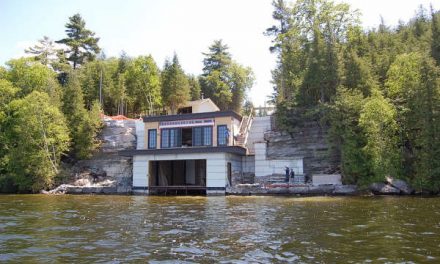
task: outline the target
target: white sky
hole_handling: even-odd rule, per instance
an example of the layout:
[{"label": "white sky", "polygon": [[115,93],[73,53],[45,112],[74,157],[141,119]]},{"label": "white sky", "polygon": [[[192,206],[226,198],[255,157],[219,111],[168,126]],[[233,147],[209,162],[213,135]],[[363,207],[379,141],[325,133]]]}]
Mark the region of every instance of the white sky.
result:
[{"label": "white sky", "polygon": [[[64,25],[70,16],[77,12],[81,13],[87,24],[88,28],[95,32],[101,39],[99,43],[108,56],[119,56],[122,49],[132,56],[151,54],[161,68],[165,58],[170,57],[176,52],[185,71],[197,75],[201,73],[203,56],[201,52],[205,52],[215,39],[222,39],[230,48],[230,52],[235,60],[241,64],[252,68],[256,77],[256,82],[249,95],[255,105],[262,105],[272,92],[271,71],[275,65],[275,55],[269,53],[270,38],[263,35],[264,30],[273,25],[271,0],[179,0],[146,1],[138,0],[123,1],[119,0],[86,1],[48,0],[39,1],[27,0],[0,0],[0,22],[2,29],[0,40],[0,65],[10,59],[25,55],[23,50],[45,35],[53,39],[60,39],[64,37]],[[388,25],[396,25],[399,19],[406,21],[412,17],[420,4],[428,8],[432,0],[349,0],[348,3],[361,11],[363,25],[368,28],[378,26],[381,14]],[[433,3],[435,8],[439,8],[438,3]]]}]

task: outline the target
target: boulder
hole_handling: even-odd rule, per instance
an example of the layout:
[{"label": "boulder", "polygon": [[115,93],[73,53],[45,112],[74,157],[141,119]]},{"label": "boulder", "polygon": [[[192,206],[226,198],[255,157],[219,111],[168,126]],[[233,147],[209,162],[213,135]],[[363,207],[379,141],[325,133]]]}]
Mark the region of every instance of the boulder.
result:
[{"label": "boulder", "polygon": [[369,188],[372,193],[376,195],[391,195],[400,194],[400,190],[390,185],[388,185],[384,183],[374,183],[370,185]]},{"label": "boulder", "polygon": [[387,182],[392,186],[398,189],[399,189],[402,194],[406,194],[408,195],[414,193],[414,189],[409,186],[405,181],[398,179],[394,179],[390,177],[387,177]]}]

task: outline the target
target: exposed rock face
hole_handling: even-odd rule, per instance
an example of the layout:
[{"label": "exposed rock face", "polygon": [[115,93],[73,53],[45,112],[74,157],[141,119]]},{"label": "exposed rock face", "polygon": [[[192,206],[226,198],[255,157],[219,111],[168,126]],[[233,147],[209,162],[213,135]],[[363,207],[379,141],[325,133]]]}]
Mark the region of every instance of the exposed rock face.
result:
[{"label": "exposed rock face", "polygon": [[127,193],[131,192],[132,182],[132,157],[127,157],[119,156],[117,151],[137,148],[136,147],[136,138],[135,121],[131,120],[104,120],[104,127],[100,135],[100,137],[102,144],[98,152],[91,159],[78,161],[74,167],[79,174],[83,173],[88,174],[88,178],[92,178],[93,183],[105,181],[105,180],[114,182],[113,186],[107,186],[110,187],[114,187],[116,193]]},{"label": "exposed rock face", "polygon": [[276,131],[267,132],[264,137],[267,142],[267,155],[268,159],[303,158],[304,174],[309,177],[313,174],[332,173],[338,172],[339,158],[337,155],[330,155],[329,146],[327,142],[327,129],[323,127],[322,128],[318,122],[309,122],[300,127],[298,127],[294,133],[290,134],[284,132]]},{"label": "exposed rock face", "polygon": [[136,138],[135,121],[131,120],[104,120],[105,126],[101,133],[100,138],[102,142],[101,152],[108,153],[115,153],[122,150],[132,149],[136,149]]},{"label": "exposed rock face", "polygon": [[131,120],[104,120],[104,127],[99,136],[101,143],[100,149],[89,160],[79,160],[71,169],[73,180],[68,184],[64,184],[46,193],[52,194],[65,193],[81,194],[100,193],[130,193],[132,186],[132,158],[128,157],[118,156],[118,150],[136,149],[136,138],[135,121]]}]

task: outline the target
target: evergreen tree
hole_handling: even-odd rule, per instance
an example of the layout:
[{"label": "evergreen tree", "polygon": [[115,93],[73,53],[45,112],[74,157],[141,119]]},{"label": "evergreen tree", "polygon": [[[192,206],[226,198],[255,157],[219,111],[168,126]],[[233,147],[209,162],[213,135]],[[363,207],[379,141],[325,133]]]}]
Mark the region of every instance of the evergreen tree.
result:
[{"label": "evergreen tree", "polygon": [[398,110],[398,118],[401,140],[400,145],[402,149],[404,163],[403,165],[407,179],[419,188],[428,189],[439,189],[440,185],[439,169],[440,165],[437,161],[437,156],[440,151],[440,144],[438,138],[438,133],[440,126],[439,116],[440,104],[439,71],[432,59],[419,53],[411,53],[399,55],[391,66],[388,75],[386,86],[386,92]]},{"label": "evergreen tree", "polygon": [[57,49],[55,48],[53,40],[46,36],[44,36],[42,40],[41,38],[36,45],[25,50],[26,53],[33,54],[35,59],[35,60],[39,61],[44,65],[49,66],[47,65],[52,65],[52,63],[56,61],[57,57]]},{"label": "evergreen tree", "polygon": [[233,110],[240,112],[244,99],[245,91],[253,85],[253,76],[251,68],[245,68],[233,61],[231,56],[228,51],[228,45],[223,44],[221,40],[216,40],[209,48],[209,53],[202,53],[205,55],[203,73],[200,78],[200,82],[201,90],[205,97],[211,98],[218,106],[222,110]]},{"label": "evergreen tree", "polygon": [[329,110],[328,120],[330,124],[329,137],[333,149],[341,158],[341,168],[344,184],[367,184],[368,182],[364,180],[371,174],[370,169],[368,165],[369,161],[369,157],[363,150],[367,140],[364,131],[359,125],[359,120],[362,109],[365,103],[365,99],[360,91],[356,89],[347,89],[341,86],[339,86],[334,103],[329,105]]},{"label": "evergreen tree", "polygon": [[161,76],[162,84],[162,97],[163,103],[169,107],[172,113],[176,114],[178,107],[187,101],[190,97],[190,89],[187,77],[184,72],[179,62],[176,54],[175,53],[171,62],[166,60]]},{"label": "evergreen tree", "polygon": [[98,128],[94,118],[93,120],[85,108],[84,103],[83,95],[79,80],[76,72],[69,73],[69,79],[67,84],[64,89],[62,109],[69,125],[72,142],[72,152],[73,156],[79,159],[87,158],[91,156],[97,145],[95,140]]},{"label": "evergreen tree", "polygon": [[434,11],[431,5],[431,20],[432,18],[431,25],[432,34],[431,49],[431,55],[436,61],[437,65],[440,65],[440,12],[434,12]]},{"label": "evergreen tree", "polygon": [[203,73],[200,79],[201,89],[204,96],[213,100],[221,110],[226,110],[232,99],[232,94],[228,84],[229,75],[228,74],[230,65],[232,61],[231,55],[228,51],[229,47],[220,40],[216,40],[209,48],[209,53],[202,53],[206,57],[203,61],[204,64]]},{"label": "evergreen tree", "polygon": [[85,28],[85,22],[82,18],[80,14],[76,14],[69,18],[69,22],[65,25],[66,29],[67,36],[68,37],[55,42],[67,45],[69,48],[68,55],[67,59],[73,63],[73,68],[76,69],[79,65],[83,64],[86,60],[89,61],[93,60],[100,51],[98,44],[99,38],[94,37],[95,33]]},{"label": "evergreen tree", "polygon": [[188,81],[190,89],[190,100],[199,100],[201,97],[201,89],[199,81],[197,77],[193,75],[188,75]]}]

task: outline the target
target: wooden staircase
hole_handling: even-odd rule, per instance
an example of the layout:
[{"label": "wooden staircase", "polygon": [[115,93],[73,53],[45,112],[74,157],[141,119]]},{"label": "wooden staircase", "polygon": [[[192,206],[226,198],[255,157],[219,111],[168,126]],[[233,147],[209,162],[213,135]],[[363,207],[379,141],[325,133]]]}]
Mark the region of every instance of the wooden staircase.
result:
[{"label": "wooden staircase", "polygon": [[236,137],[235,144],[236,145],[246,148],[247,138],[248,138],[249,130],[252,124],[252,118],[253,120],[252,114],[252,110],[251,113],[249,116],[244,116],[240,124],[239,135]]}]

